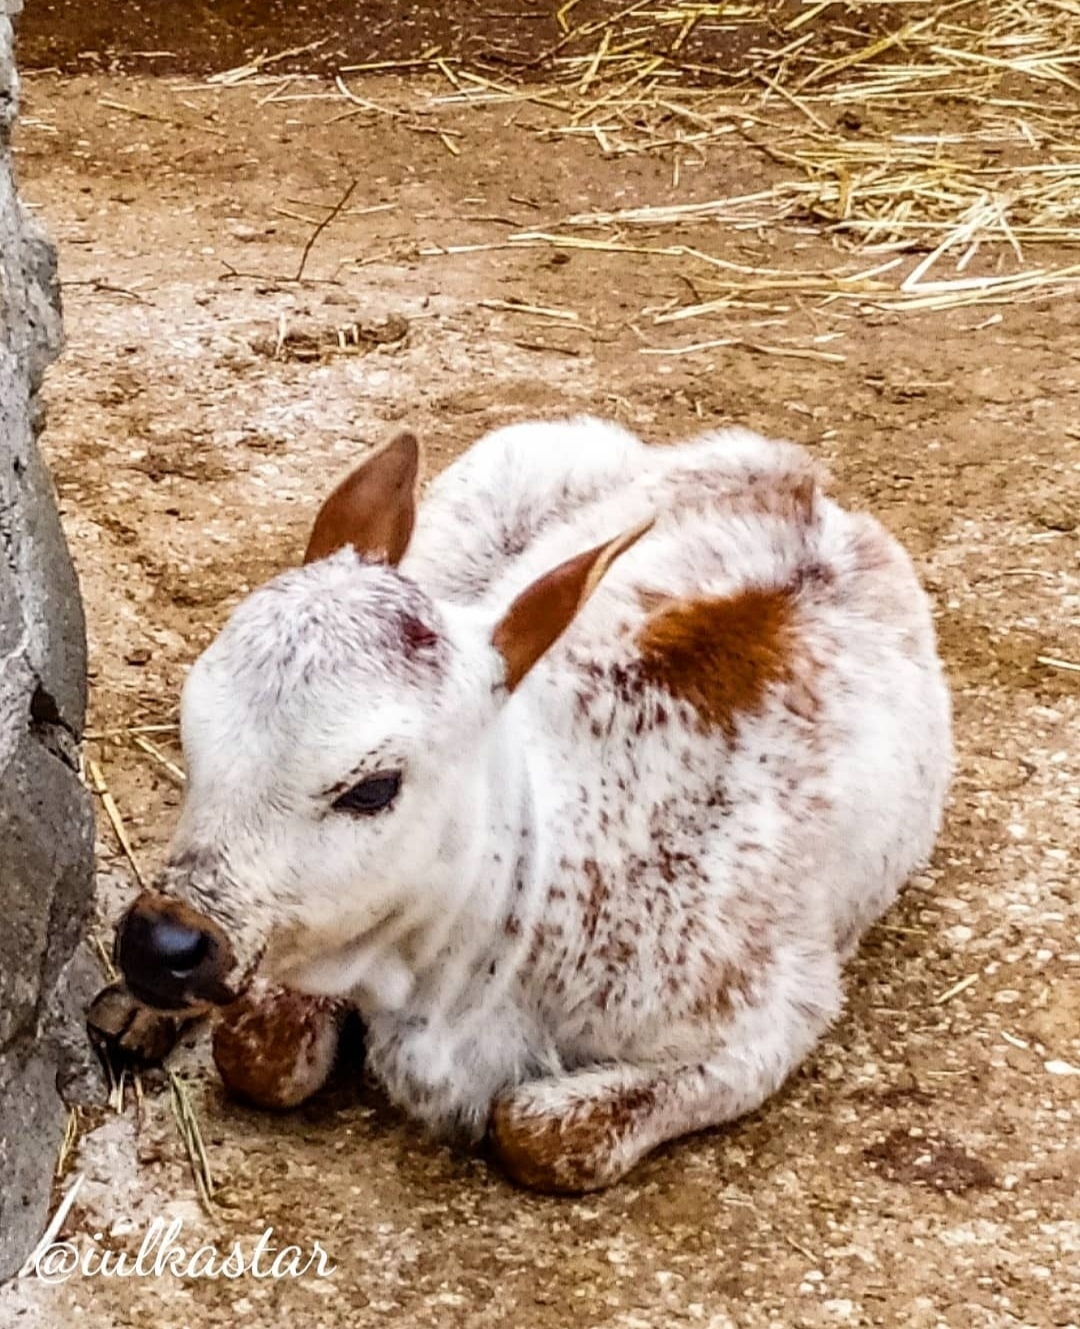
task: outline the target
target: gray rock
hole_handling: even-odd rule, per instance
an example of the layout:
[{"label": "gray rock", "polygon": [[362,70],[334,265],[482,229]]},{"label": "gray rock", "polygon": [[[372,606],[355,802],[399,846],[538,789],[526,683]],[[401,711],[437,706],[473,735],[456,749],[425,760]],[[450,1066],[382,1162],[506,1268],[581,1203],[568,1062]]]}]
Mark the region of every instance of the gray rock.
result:
[{"label": "gray rock", "polygon": [[60,349],[61,329],[55,250],[16,197],[8,148],[16,106],[17,83],[12,56],[12,0],[0,0],[0,921],[0,1279],[16,1271],[44,1225],[57,1150],[67,1116],[63,1093],[74,1087],[84,1092],[91,1086],[81,1007],[94,978],[85,936],[91,896],[93,828],[90,798],[78,775],[78,751],[86,705],[85,631],[76,580],[58,517],[55,496],[35,439],[42,413],[37,394],[46,367]]}]

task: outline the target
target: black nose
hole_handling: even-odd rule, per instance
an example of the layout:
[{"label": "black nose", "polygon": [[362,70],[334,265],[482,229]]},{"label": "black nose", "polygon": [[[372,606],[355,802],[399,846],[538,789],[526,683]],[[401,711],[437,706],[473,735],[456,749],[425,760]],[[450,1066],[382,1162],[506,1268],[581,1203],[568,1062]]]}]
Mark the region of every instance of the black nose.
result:
[{"label": "black nose", "polygon": [[236,961],[221,928],[180,901],[147,892],[136,899],[118,927],[115,950],[116,960],[131,993],[147,1005],[178,1011],[201,1003],[226,1004],[236,996],[225,982]]}]

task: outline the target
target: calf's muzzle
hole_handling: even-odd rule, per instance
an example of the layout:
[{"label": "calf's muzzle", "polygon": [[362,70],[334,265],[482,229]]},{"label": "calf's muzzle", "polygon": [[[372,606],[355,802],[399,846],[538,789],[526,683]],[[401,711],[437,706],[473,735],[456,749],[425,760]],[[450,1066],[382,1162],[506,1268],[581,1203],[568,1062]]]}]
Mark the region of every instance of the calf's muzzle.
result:
[{"label": "calf's muzzle", "polygon": [[131,993],[145,1004],[165,1010],[187,1010],[207,1004],[224,1005],[234,1000],[238,994],[227,983],[237,963],[233,950],[221,927],[183,902],[155,892],[145,892],[138,897],[121,920],[116,935],[115,960]]}]

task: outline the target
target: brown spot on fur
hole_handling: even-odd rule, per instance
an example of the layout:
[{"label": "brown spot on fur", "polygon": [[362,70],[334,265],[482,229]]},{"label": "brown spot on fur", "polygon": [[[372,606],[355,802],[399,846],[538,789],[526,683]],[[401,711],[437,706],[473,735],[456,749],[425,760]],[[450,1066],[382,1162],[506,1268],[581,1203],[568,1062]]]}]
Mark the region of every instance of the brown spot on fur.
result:
[{"label": "brown spot on fur", "polygon": [[798,463],[793,460],[787,473],[749,471],[741,475],[737,484],[712,469],[680,469],[675,500],[680,510],[700,510],[704,507],[715,509],[722,506],[733,514],[750,514],[774,518],[788,525],[806,528],[818,521],[820,492],[826,477],[817,466],[805,459]]},{"label": "brown spot on fur", "polygon": [[582,928],[584,936],[591,942],[595,936],[603,907],[608,897],[608,885],[595,859],[589,858],[584,861],[582,867],[589,884],[589,891],[582,899],[583,907]]},{"label": "brown spot on fur", "polygon": [[655,588],[639,587],[636,592],[639,605],[646,614],[650,614],[672,602],[672,596]]},{"label": "brown spot on fur", "polygon": [[758,982],[764,975],[770,956],[763,951],[755,949],[747,958],[747,968],[742,968],[728,963],[711,964],[708,971],[708,986],[701,991],[690,1008],[690,1013],[694,1018],[709,1019],[729,1019],[737,1010],[752,1005],[757,992]]},{"label": "brown spot on fur", "polygon": [[532,969],[536,967],[542,955],[549,954],[560,945],[563,935],[563,930],[560,925],[544,923],[536,923],[533,929],[529,951],[524,962],[526,969]]},{"label": "brown spot on fur", "polygon": [[792,678],[794,639],[794,612],[791,593],[779,588],[751,588],[731,597],[673,601],[653,614],[645,623],[638,637],[643,678],[676,698],[690,703],[706,725],[723,730],[729,738],[734,736],[739,716],[759,710],[769,686]]},{"label": "brown spot on fur", "polygon": [[784,704],[789,713],[802,720],[815,721],[821,711],[821,699],[817,692],[805,681],[793,681],[791,686],[785,691]]},{"label": "brown spot on fur", "polygon": [[611,1157],[621,1140],[657,1107],[657,1088],[651,1085],[617,1090],[593,1100],[586,1100],[563,1116],[529,1113],[516,1104],[513,1094],[496,1102],[490,1129],[492,1143],[502,1165],[514,1181],[533,1189],[554,1193],[581,1193],[601,1188],[617,1178],[611,1171]]}]

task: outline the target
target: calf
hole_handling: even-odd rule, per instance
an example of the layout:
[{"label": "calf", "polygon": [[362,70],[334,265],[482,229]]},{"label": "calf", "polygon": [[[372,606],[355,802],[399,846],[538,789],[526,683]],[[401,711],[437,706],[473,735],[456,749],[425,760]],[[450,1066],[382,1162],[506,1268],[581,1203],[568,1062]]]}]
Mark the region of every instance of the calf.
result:
[{"label": "calf", "polygon": [[[223,1038],[239,1086],[300,1049],[283,1102],[295,1102],[327,1073],[338,998],[357,1006],[366,1026],[368,1064],[391,1098],[433,1131],[477,1141],[487,1131],[511,1175],[538,1188],[579,1192],[613,1183],[660,1142],[732,1119],[759,1106],[806,1056],[841,1007],[841,964],[934,844],[951,769],[950,710],[927,603],[906,554],[872,517],[846,512],[824,495],[812,461],[798,448],[732,429],[674,447],[649,447],[614,425],[584,419],[510,427],[489,435],[439,477],[416,513],[417,441],[405,434],[365,462],[324,503],[304,564],[248,596],[191,671],[181,704],[188,793],[159,892],[139,898],[119,929],[118,958],[134,994],[173,1011],[247,995],[239,1025]],[[288,988],[275,1015],[254,979]]]}]

